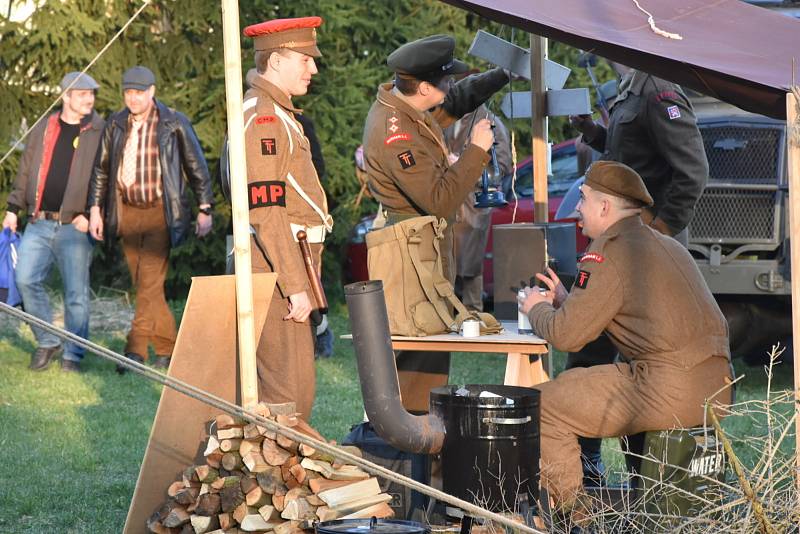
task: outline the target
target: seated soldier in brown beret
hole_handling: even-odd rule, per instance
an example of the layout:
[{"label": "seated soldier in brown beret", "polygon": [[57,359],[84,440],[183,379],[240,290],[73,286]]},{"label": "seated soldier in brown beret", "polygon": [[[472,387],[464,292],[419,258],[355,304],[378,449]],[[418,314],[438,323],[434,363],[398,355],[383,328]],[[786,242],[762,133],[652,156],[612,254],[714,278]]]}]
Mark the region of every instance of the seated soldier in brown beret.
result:
[{"label": "seated soldier in brown beret", "polygon": [[730,391],[725,388],[731,372],[727,323],[691,256],[679,242],[643,224],[639,213],[653,202],[639,175],[624,164],[603,160],[590,165],[577,207],[584,234],[593,240],[587,253],[580,259],[580,268],[570,294],[552,270],[536,276],[550,288],[544,293],[528,288],[519,308],[528,315],[535,332],[561,351],[576,351],[605,331],[620,353],[623,363],[571,369],[537,388],[541,391],[541,448],[542,482],[562,510],[570,510],[583,483],[578,436],[594,438],[617,437],[651,430],[692,427],[703,423],[705,402],[710,399],[725,403],[730,402]]}]

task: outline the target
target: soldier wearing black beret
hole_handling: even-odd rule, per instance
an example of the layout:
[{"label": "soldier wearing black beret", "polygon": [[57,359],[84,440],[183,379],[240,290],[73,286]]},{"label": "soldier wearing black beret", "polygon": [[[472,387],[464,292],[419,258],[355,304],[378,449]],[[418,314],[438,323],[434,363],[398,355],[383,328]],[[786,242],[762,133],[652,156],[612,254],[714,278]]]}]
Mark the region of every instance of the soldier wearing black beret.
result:
[{"label": "soldier wearing black beret", "polygon": [[[434,35],[405,44],[390,54],[386,63],[394,73],[394,82],[381,85],[366,120],[363,140],[365,165],[371,192],[385,210],[388,224],[417,216],[430,215],[453,221],[457,210],[478,181],[490,158],[487,152],[493,141],[490,122],[484,119],[476,122],[468,145],[457,162],[450,164],[442,130],[464,115],[473,111],[507,83],[509,76],[500,68],[453,83],[452,76],[466,72],[468,66],[454,57],[455,39],[446,35]],[[445,353],[399,353],[398,358],[402,395],[407,408],[427,411],[429,387],[446,384],[449,367],[449,355]],[[453,282],[455,278],[452,230],[447,228],[442,246],[444,275]]]},{"label": "soldier wearing black beret", "polygon": [[704,402],[723,389],[713,400],[726,403],[731,399],[729,390],[724,389],[731,372],[726,321],[689,252],[676,240],[644,224],[639,214],[654,203],[639,175],[631,168],[618,162],[600,161],[589,166],[578,207],[584,234],[594,240],[580,261],[580,269],[569,294],[553,271],[536,276],[550,288],[545,294],[529,289],[519,308],[528,315],[535,332],[561,351],[576,351],[605,332],[623,358],[621,363],[566,370],[554,380],[536,387],[541,391],[541,459],[543,484],[563,509],[571,507],[582,488],[582,472],[578,437],[603,438],[634,434],[645,431],[696,426],[704,422]]}]

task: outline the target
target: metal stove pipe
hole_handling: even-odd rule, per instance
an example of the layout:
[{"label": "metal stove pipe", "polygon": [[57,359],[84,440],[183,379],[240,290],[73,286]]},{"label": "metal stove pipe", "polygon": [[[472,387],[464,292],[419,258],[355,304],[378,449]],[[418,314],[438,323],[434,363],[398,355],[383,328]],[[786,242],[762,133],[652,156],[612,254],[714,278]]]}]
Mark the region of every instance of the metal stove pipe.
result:
[{"label": "metal stove pipe", "polygon": [[350,284],[344,287],[365,409],[368,417],[378,435],[394,448],[413,453],[436,453],[441,450],[444,439],[444,425],[438,417],[431,415],[416,416],[408,413],[402,405],[396,365],[392,346],[382,281],[373,280]]}]

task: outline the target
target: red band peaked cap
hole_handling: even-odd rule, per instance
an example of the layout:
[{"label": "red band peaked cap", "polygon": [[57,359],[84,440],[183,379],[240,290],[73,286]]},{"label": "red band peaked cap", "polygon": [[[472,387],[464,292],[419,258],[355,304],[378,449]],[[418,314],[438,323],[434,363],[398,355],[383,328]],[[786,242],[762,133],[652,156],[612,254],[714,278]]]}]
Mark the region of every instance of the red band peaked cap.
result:
[{"label": "red band peaked cap", "polygon": [[324,22],[320,16],[309,17],[282,19],[276,19],[248,26],[244,30],[244,36],[254,38],[255,50],[268,50],[286,48],[315,57],[322,56],[316,44],[316,29]]}]

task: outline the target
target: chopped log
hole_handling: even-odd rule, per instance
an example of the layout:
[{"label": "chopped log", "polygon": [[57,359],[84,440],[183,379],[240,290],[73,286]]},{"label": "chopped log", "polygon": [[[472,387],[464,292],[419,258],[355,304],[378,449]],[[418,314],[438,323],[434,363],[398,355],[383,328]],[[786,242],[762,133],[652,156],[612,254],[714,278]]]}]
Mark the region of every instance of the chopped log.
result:
[{"label": "chopped log", "polygon": [[234,485],[228,486],[222,489],[219,494],[221,498],[221,508],[223,512],[231,512],[237,508],[241,504],[245,501],[245,496],[241,489],[240,484],[238,483]]},{"label": "chopped log", "polygon": [[264,505],[257,510],[264,520],[269,522],[270,521],[278,518],[279,514],[272,505]]},{"label": "chopped log", "polygon": [[212,530],[219,528],[219,523],[216,516],[201,516],[195,514],[190,517],[190,523],[196,534],[205,534]]},{"label": "chopped log", "polygon": [[255,451],[261,453],[262,442],[263,438],[259,439],[246,439],[240,442],[238,449],[239,454],[243,457],[251,452]]},{"label": "chopped log", "polygon": [[277,444],[284,449],[291,452],[292,454],[296,454],[298,450],[299,443],[285,436],[278,434],[276,440]]},{"label": "chopped log", "polygon": [[337,519],[343,514],[326,506],[319,506],[316,511],[316,515],[321,522],[330,521]]},{"label": "chopped log", "polygon": [[261,437],[261,432],[258,426],[253,423],[248,423],[243,429],[243,437],[246,439],[255,439]]},{"label": "chopped log", "polygon": [[209,485],[210,491],[217,492],[218,492],[223,488],[225,487],[226,483],[226,481],[228,477],[223,477],[225,478],[219,478],[213,482]]},{"label": "chopped log", "polygon": [[207,465],[197,466],[195,470],[196,475],[198,480],[203,483],[211,483],[219,478],[219,474],[218,470],[211,467]]},{"label": "chopped log", "polygon": [[281,518],[289,520],[294,520],[313,519],[315,516],[315,512],[316,508],[310,505],[306,499],[301,497],[301,498],[294,499],[286,502],[285,507],[281,514]]},{"label": "chopped log", "polygon": [[296,521],[287,521],[275,526],[274,529],[275,534],[301,534],[303,531],[299,528],[300,522]]},{"label": "chopped log", "polygon": [[194,488],[190,487],[181,489],[174,497],[175,501],[180,504],[185,506],[189,506],[194,504],[199,496],[200,488]]},{"label": "chopped log", "polygon": [[222,513],[217,516],[218,518],[220,529],[227,530],[235,526],[235,521],[231,513]]},{"label": "chopped log", "polygon": [[298,425],[299,418],[298,418],[296,413],[284,415],[276,415],[276,422],[281,425],[289,427],[294,427]]},{"label": "chopped log", "polygon": [[359,482],[356,480],[330,480],[323,478],[315,478],[310,480],[309,481],[309,486],[313,492],[317,494],[330,489],[338,488]]},{"label": "chopped log", "polygon": [[301,465],[297,464],[290,467],[289,470],[290,472],[298,482],[298,483],[303,484],[307,477],[305,469]]},{"label": "chopped log", "polygon": [[316,507],[324,506],[325,504],[323,500],[318,497],[318,495],[311,493],[313,494],[310,494],[305,497],[308,502],[313,506],[318,506]]},{"label": "chopped log", "polygon": [[242,457],[242,461],[251,473],[258,473],[264,471],[270,467],[265,460],[261,453],[256,450],[250,452],[246,455]]},{"label": "chopped log", "polygon": [[250,492],[246,493],[246,501],[247,505],[252,507],[259,508],[263,506],[271,504],[272,500],[272,496],[257,485]]},{"label": "chopped log", "polygon": [[301,463],[302,467],[308,470],[319,472],[326,478],[333,480],[353,480],[369,478],[369,474],[354,466],[346,465],[336,469],[329,463],[319,460],[314,460],[310,458],[304,458]]},{"label": "chopped log", "polygon": [[243,519],[240,523],[240,529],[247,532],[262,531],[270,530],[280,523],[276,521],[272,523],[263,519],[262,515],[255,513],[257,514],[251,514],[243,518]]},{"label": "chopped log", "polygon": [[232,471],[237,469],[241,469],[244,465],[241,457],[237,451],[232,451],[224,454],[222,461],[222,466],[229,471]]},{"label": "chopped log", "polygon": [[262,454],[268,464],[272,466],[279,466],[284,464],[288,459],[292,457],[292,454],[278,446],[276,442],[270,439],[265,439],[262,443]]},{"label": "chopped log", "polygon": [[299,454],[305,457],[310,457],[316,453],[316,449],[309,445],[302,443],[298,447]]},{"label": "chopped log", "polygon": [[181,529],[178,534],[195,534],[194,528],[192,526],[190,522],[187,522]]},{"label": "chopped log", "polygon": [[260,487],[266,492],[272,494],[276,493],[278,488],[283,488],[284,484],[280,467],[270,467],[264,471],[257,474],[256,479]]},{"label": "chopped log", "polygon": [[342,517],[341,519],[348,519],[369,518],[373,517],[380,518],[388,518],[394,516],[394,512],[390,506],[386,503],[380,503]]},{"label": "chopped log", "polygon": [[198,496],[197,506],[195,510],[195,515],[210,516],[214,516],[220,512],[221,500],[220,495],[215,493],[209,493]]},{"label": "chopped log", "polygon": [[240,438],[234,438],[230,439],[223,439],[219,445],[219,449],[224,452],[228,452],[232,451],[239,450],[242,439]]},{"label": "chopped log", "polygon": [[282,512],[285,507],[285,495],[275,494],[272,497],[272,504],[278,512]]},{"label": "chopped log", "polygon": [[243,419],[226,414],[218,414],[215,419],[216,427],[217,431],[234,427],[238,426],[242,426],[247,423]]},{"label": "chopped log", "polygon": [[197,505],[197,501],[195,499],[195,501],[187,506],[186,507],[186,511],[190,513],[190,514],[194,514]]},{"label": "chopped log", "polygon": [[230,427],[230,428],[218,430],[217,433],[217,439],[221,442],[222,440],[239,438],[243,438],[243,427]]},{"label": "chopped log", "polygon": [[206,457],[206,461],[207,465],[218,470],[221,466],[221,461],[224,454],[220,450],[211,454]]},{"label": "chopped log", "polygon": [[167,493],[169,497],[173,497],[181,490],[185,488],[183,481],[176,481],[171,484],[168,488]]},{"label": "chopped log", "polygon": [[362,510],[369,507],[383,503],[388,503],[392,499],[391,495],[384,493],[371,496],[343,503],[343,504],[334,507],[328,506],[333,510],[337,511],[342,516]]},{"label": "chopped log", "polygon": [[298,418],[297,423],[295,430],[304,434],[319,441],[326,442],[325,438],[315,429],[308,423],[305,420]]},{"label": "chopped log", "polygon": [[199,481],[197,477],[195,469],[198,467],[193,465],[188,467],[183,471],[182,476],[182,480],[185,486],[190,486],[194,483]]},{"label": "chopped log", "polygon": [[180,527],[190,521],[190,515],[183,506],[176,505],[172,508],[167,516],[162,522],[163,525],[168,528],[175,528]]},{"label": "chopped log", "polygon": [[251,508],[244,502],[243,502],[237,506],[233,512],[232,516],[236,523],[240,523],[246,516],[252,513],[256,513],[255,509]]},{"label": "chopped log", "polygon": [[257,480],[253,477],[243,477],[240,482],[242,489],[242,491],[246,494],[253,490],[254,488],[259,487]]},{"label": "chopped log", "polygon": [[266,403],[258,403],[255,407],[251,408],[252,412],[261,417],[268,418],[273,415],[270,410]]},{"label": "chopped log", "polygon": [[311,494],[311,492],[309,488],[302,486],[293,488],[288,491],[285,496],[285,500],[287,503],[292,500],[305,497]]},{"label": "chopped log", "polygon": [[265,405],[269,410],[269,411],[272,416],[287,415],[296,415],[296,406],[294,402],[288,402],[286,403],[281,403],[275,404],[265,403]]},{"label": "chopped log", "polygon": [[319,493],[318,495],[329,507],[337,507],[347,502],[380,494],[381,490],[377,478],[373,477],[350,485],[326,490]]},{"label": "chopped log", "polygon": [[[203,495],[211,492],[212,489],[211,484],[202,484],[199,491],[199,495]],[[225,480],[223,479],[217,479],[220,480]],[[215,483],[217,482],[216,480]]]},{"label": "chopped log", "polygon": [[210,435],[208,439],[207,445],[203,455],[206,457],[215,452],[219,449],[219,442],[214,435]]},{"label": "chopped log", "polygon": [[159,518],[159,513],[155,512],[147,519],[146,523],[146,527],[149,532],[157,534],[171,534],[168,528],[164,527]]}]

